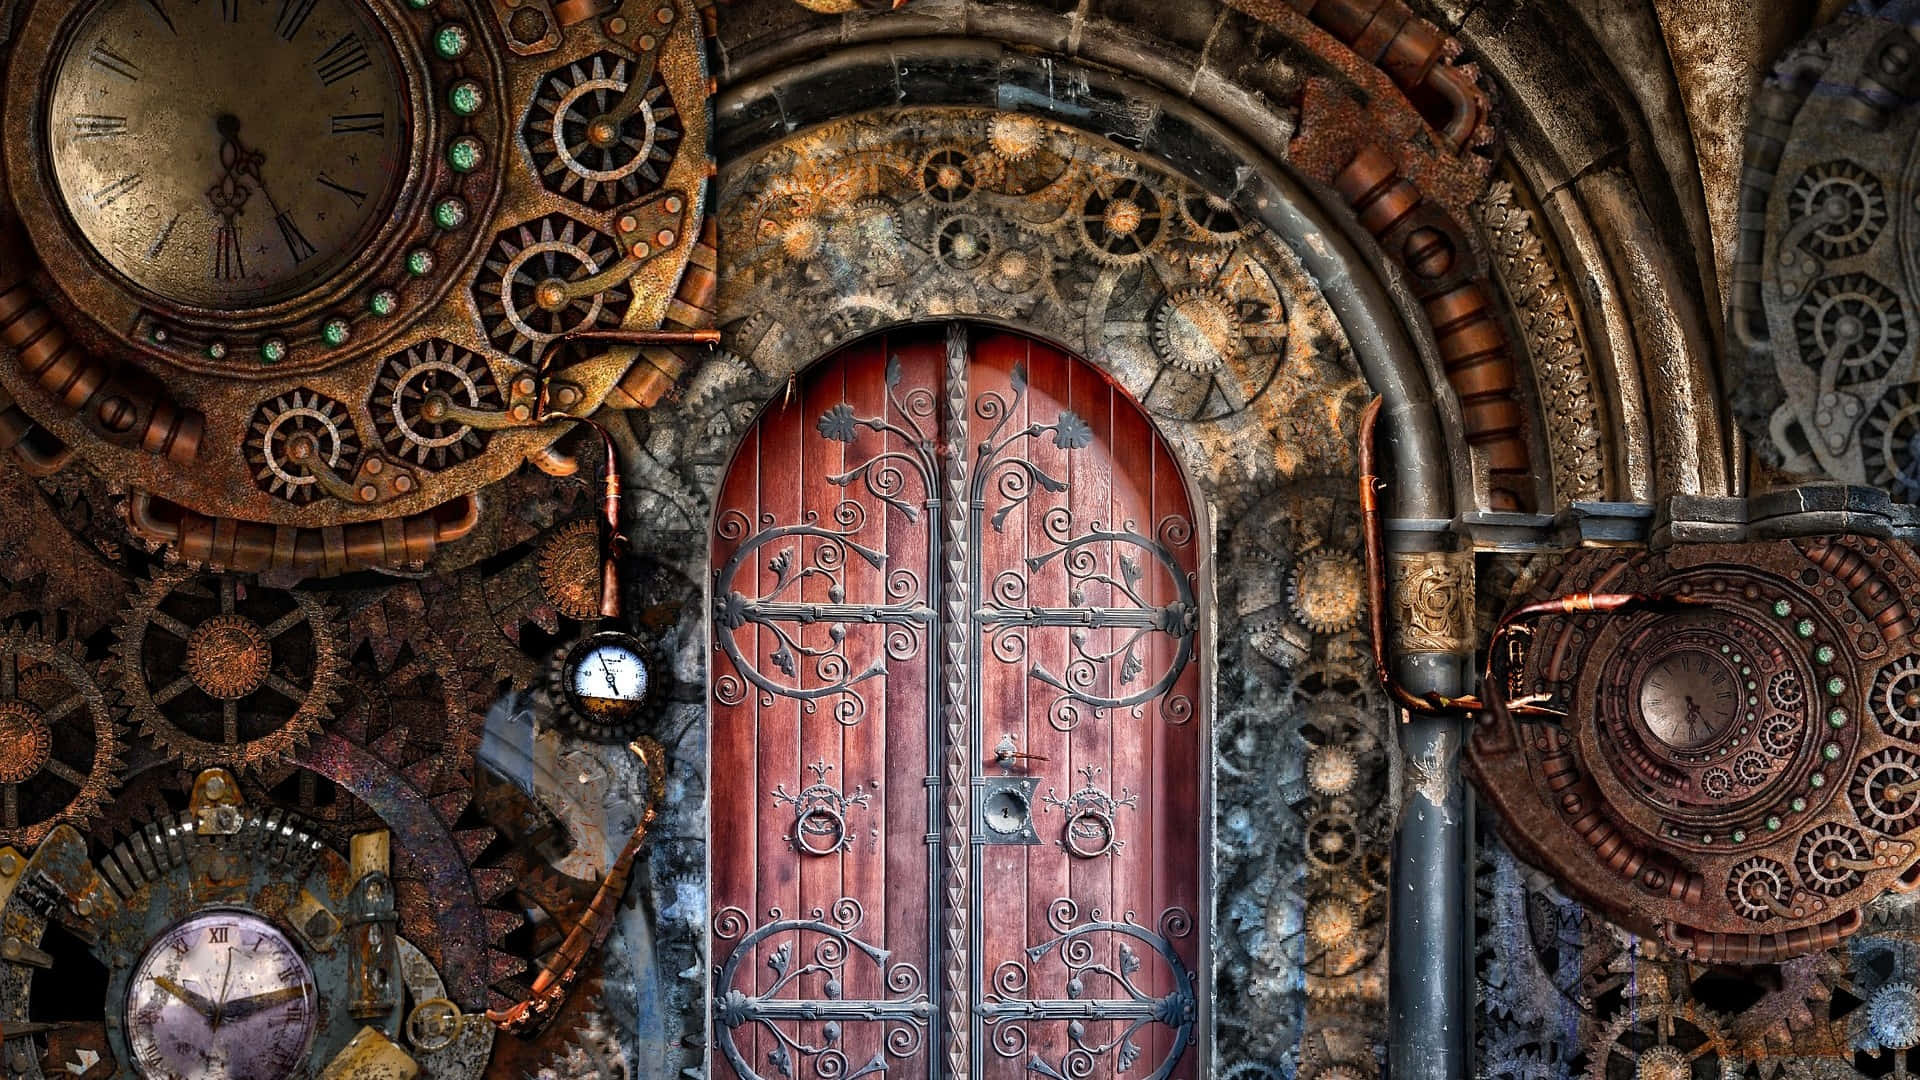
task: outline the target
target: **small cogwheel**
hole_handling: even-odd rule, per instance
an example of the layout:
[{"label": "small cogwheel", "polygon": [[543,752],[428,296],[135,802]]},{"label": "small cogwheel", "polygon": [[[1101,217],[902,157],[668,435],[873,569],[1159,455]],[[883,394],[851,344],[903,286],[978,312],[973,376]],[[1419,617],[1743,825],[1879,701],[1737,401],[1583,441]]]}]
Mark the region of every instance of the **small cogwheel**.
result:
[{"label": "small cogwheel", "polygon": [[1870,247],[1888,221],[1885,193],[1879,181],[1864,169],[1850,161],[1836,160],[1811,166],[1795,184],[1788,196],[1795,220],[1818,218],[1820,222],[1806,239],[1806,245],[1824,258],[1835,259],[1861,254]]},{"label": "small cogwheel", "polygon": [[1864,839],[1855,830],[1830,821],[1811,830],[1802,839],[1796,853],[1795,868],[1802,882],[1807,888],[1830,897],[1837,897],[1858,886],[1862,879],[1862,871],[1873,866],[1872,856]]},{"label": "small cogwheel", "polygon": [[1905,980],[1892,980],[1883,985],[1873,993],[1866,1005],[1865,1034],[1883,1050],[1908,1051],[1920,1045],[1920,988]]},{"label": "small cogwheel", "polygon": [[1692,1003],[1637,1004],[1633,1008],[1623,1009],[1591,1045],[1587,1080],[1694,1080],[1732,1075],[1732,1050],[1716,1017]]},{"label": "small cogwheel", "polygon": [[1336,897],[1323,897],[1310,903],[1304,917],[1304,927],[1307,935],[1315,944],[1323,948],[1335,948],[1348,944],[1359,929],[1360,917],[1358,910],[1349,901]]},{"label": "small cogwheel", "polygon": [[1310,787],[1318,794],[1329,797],[1335,797],[1349,793],[1357,782],[1359,770],[1353,753],[1344,746],[1328,745],[1314,747],[1308,754],[1305,766],[1305,776]]},{"label": "small cogwheel", "polygon": [[351,473],[359,453],[358,440],[346,405],[311,390],[295,389],[260,405],[254,412],[245,443],[245,451],[254,471],[255,482],[262,490],[296,503],[308,503],[327,493],[314,471],[320,467],[337,475]]},{"label": "small cogwheel", "polygon": [[540,83],[522,131],[543,185],[554,194],[574,199],[598,210],[611,210],[659,189],[683,134],[680,117],[669,91],[655,70],[638,98],[628,99],[633,61],[602,51],[547,73]]},{"label": "small cogwheel", "polygon": [[1756,857],[1738,864],[1730,871],[1727,896],[1734,907],[1745,918],[1758,921],[1778,916],[1791,916],[1790,902],[1792,890],[1785,867],[1770,859]]},{"label": "small cogwheel", "polygon": [[1179,204],[1189,227],[1190,238],[1208,246],[1225,247],[1237,241],[1244,235],[1245,224],[1228,200],[1212,194],[1195,192],[1184,197]]},{"label": "small cogwheel", "polygon": [[1100,261],[1115,265],[1128,265],[1143,259],[1158,241],[1162,233],[1163,209],[1160,196],[1136,179],[1124,179],[1115,184],[1108,191],[1092,190],[1087,193],[1080,208],[1081,225],[1092,255]]},{"label": "small cogwheel", "polygon": [[935,230],[934,252],[942,263],[956,270],[973,271],[985,264],[998,247],[991,226],[985,219],[969,214],[951,215],[940,221]]},{"label": "small cogwheel", "polygon": [[1700,785],[1703,793],[1712,799],[1722,799],[1732,792],[1733,776],[1724,768],[1715,766],[1703,773],[1700,778]]},{"label": "small cogwheel", "polygon": [[1906,658],[1884,668],[1876,678],[1873,701],[1876,716],[1882,727],[1890,733],[1912,741],[1920,732],[1920,661]]},{"label": "small cogwheel", "polygon": [[1749,750],[1738,755],[1733,764],[1733,773],[1740,783],[1749,786],[1757,785],[1765,780],[1772,765],[1765,756],[1757,752]]},{"label": "small cogwheel", "polygon": [[1900,298],[1884,284],[1863,274],[1855,273],[1826,278],[1816,284],[1794,318],[1800,347],[1808,365],[1818,368],[1836,363],[1835,386],[1853,386],[1886,376],[1904,349],[1908,335],[1904,310]]},{"label": "small cogwheel", "polygon": [[567,523],[552,533],[540,544],[537,555],[538,577],[543,594],[563,616],[581,621],[596,619],[600,612],[601,555],[598,523],[590,518]]},{"label": "small cogwheel", "polygon": [[972,157],[966,150],[956,147],[944,147],[933,151],[922,159],[918,174],[921,190],[928,198],[938,203],[949,204],[959,203],[971,195],[978,185],[978,179]]},{"label": "small cogwheel", "polygon": [[1339,815],[1324,815],[1314,819],[1307,829],[1307,853],[1309,860],[1322,869],[1338,869],[1348,864],[1358,854],[1359,840],[1358,830],[1350,819]]},{"label": "small cogwheel", "polygon": [[554,213],[498,233],[473,286],[474,298],[481,308],[488,336],[495,346],[525,364],[533,364],[547,344],[560,335],[584,328],[616,326],[621,322],[632,302],[631,289],[625,280],[589,290],[585,283],[609,270],[622,260],[612,238],[565,214]]},{"label": "small cogwheel", "polygon": [[1241,353],[1243,341],[1238,318],[1231,301],[1225,294],[1211,287],[1198,286],[1180,290],[1164,298],[1157,307],[1153,319],[1153,349],[1162,361],[1191,374],[1206,374],[1235,361]]},{"label": "small cogwheel", "polygon": [[1289,606],[1298,621],[1312,631],[1324,634],[1338,633],[1352,627],[1361,616],[1364,591],[1363,575],[1357,558],[1348,553],[1323,549],[1305,556],[1291,572],[1288,587]]},{"label": "small cogwheel", "polygon": [[0,633],[0,844],[30,850],[60,823],[82,827],[108,804],[109,796],[119,780],[122,740],[115,714],[75,641],[51,640],[19,630]]},{"label": "small cogwheel", "polygon": [[1005,161],[1014,162],[1026,159],[1040,149],[1046,139],[1047,127],[1044,122],[1025,114],[1010,112],[995,113],[988,126],[987,142],[991,150]]},{"label": "small cogwheel", "polygon": [[1793,712],[1803,705],[1806,698],[1804,684],[1793,670],[1780,670],[1768,678],[1767,692],[1770,703],[1776,708],[1784,712]]},{"label": "small cogwheel", "polygon": [[458,464],[484,449],[489,435],[461,419],[461,412],[497,412],[504,403],[488,364],[472,352],[441,339],[430,339],[387,358],[381,366],[369,408],[382,444],[393,456],[435,470]]},{"label": "small cogwheel", "polygon": [[340,638],[332,615],[319,597],[300,591],[249,586],[231,575],[202,575],[184,567],[162,568],[136,591],[119,623],[116,662],[121,694],[139,731],[193,770],[216,766],[252,770],[287,759],[328,717],[341,676]]},{"label": "small cogwheel", "polygon": [[1757,737],[1762,749],[1776,757],[1788,757],[1798,745],[1804,726],[1787,716],[1775,714],[1762,723]]},{"label": "small cogwheel", "polygon": [[1855,808],[1862,821],[1880,832],[1891,835],[1903,834],[1914,827],[1920,817],[1920,756],[1898,747],[1883,750],[1864,759],[1856,771],[1852,794]]}]

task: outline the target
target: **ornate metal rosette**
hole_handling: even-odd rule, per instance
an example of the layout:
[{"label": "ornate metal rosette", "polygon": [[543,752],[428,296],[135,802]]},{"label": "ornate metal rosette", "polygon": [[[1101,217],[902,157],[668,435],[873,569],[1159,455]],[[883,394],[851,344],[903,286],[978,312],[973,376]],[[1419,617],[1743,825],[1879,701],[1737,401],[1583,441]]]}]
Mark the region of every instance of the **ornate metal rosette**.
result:
[{"label": "ornate metal rosette", "polygon": [[256,408],[247,443],[247,459],[255,467],[254,482],[265,490],[294,503],[308,503],[327,494],[321,478],[323,474],[351,473],[356,467],[360,449],[358,436],[345,405],[314,392],[296,389]]},{"label": "ornate metal rosette", "polygon": [[1677,612],[1570,616],[1541,623],[1512,681],[1568,715],[1565,724],[1486,724],[1470,743],[1471,771],[1518,853],[1543,863],[1568,888],[1629,925],[1654,925],[1672,945],[1707,959],[1749,963],[1827,946],[1859,925],[1858,908],[1920,864],[1920,744],[1907,720],[1917,614],[1906,599],[1920,583],[1920,561],[1904,546],[1855,537],[1728,549],[1702,545],[1638,558],[1619,573],[1616,560],[1578,559],[1527,595],[1532,598],[1591,590],[1604,573],[1606,590],[1679,595],[1699,604]]},{"label": "ornate metal rosette", "polygon": [[633,298],[624,284],[599,285],[621,259],[611,237],[566,214],[555,214],[503,231],[493,243],[474,288],[492,345],[529,365],[538,359],[538,352],[560,335],[580,329],[620,325]]},{"label": "ornate metal rosette", "polygon": [[105,806],[121,766],[121,738],[116,715],[75,641],[51,640],[18,629],[0,635],[0,844],[29,849],[60,823],[83,825]]},{"label": "ornate metal rosette", "polygon": [[538,579],[542,593],[560,614],[582,622],[598,618],[600,606],[601,547],[598,522],[591,519],[577,519],[556,529],[541,541],[536,554]]},{"label": "ornate metal rosette", "polygon": [[306,592],[259,587],[232,576],[201,575],[183,567],[161,570],[141,586],[120,621],[116,651],[121,694],[139,731],[191,769],[219,766],[253,770],[283,761],[302,746],[328,716],[340,681],[341,644],[332,614],[318,597]]},{"label": "ornate metal rosette", "polygon": [[[365,0],[276,17],[270,10],[238,24],[289,50],[262,87],[284,75],[314,89],[251,101],[227,142],[186,143],[171,121],[140,130],[137,94],[171,94],[169,80],[129,78],[198,55],[209,71],[230,69],[233,45],[168,32],[163,5],[27,0],[10,8],[0,129],[0,388],[45,434],[135,490],[135,531],[203,563],[251,569],[263,544],[279,569],[337,573],[344,567],[313,553],[344,545],[354,566],[419,561],[424,527],[451,541],[472,492],[507,475],[558,434],[551,424],[535,428],[524,369],[551,334],[579,325],[660,328],[704,230],[709,126],[702,24],[693,4],[672,0],[591,18],[468,0]],[[48,156],[51,132],[69,157],[154,140],[139,172],[103,191],[142,228],[138,248],[97,249],[98,236],[62,208],[72,201]],[[246,303],[209,302],[185,275],[171,293],[146,281],[209,213],[240,231],[192,273],[210,282],[277,258],[307,269]],[[463,386],[439,385],[463,410],[452,422],[393,415],[376,389],[391,357],[450,347],[482,400],[467,403]],[[72,44],[79,23],[125,9],[107,77],[131,97],[69,116],[79,98],[50,91],[71,56],[86,61],[93,41]],[[569,410],[596,409],[634,359],[632,348],[584,356],[553,389]],[[486,265],[497,239],[524,233],[567,249]],[[280,442],[308,427],[333,477],[289,461]],[[313,131],[296,152],[280,145],[263,158],[250,148],[278,131]],[[559,279],[570,290],[588,280],[589,293],[542,307],[542,286]],[[209,168],[208,181],[162,183],[161,170]],[[325,234],[350,215],[370,222],[330,247]],[[325,18],[351,19],[355,34],[315,37]],[[303,416],[268,435],[262,427],[289,409]],[[299,529],[299,544],[274,546],[274,528]],[[347,543],[342,532],[356,522],[379,526]],[[243,540],[209,552],[204,539],[216,534]],[[546,27],[530,44],[521,34],[530,19]],[[508,183],[514,169],[532,167],[531,183]],[[357,432],[358,454],[346,454],[346,433]],[[391,177],[390,189],[359,176]]]},{"label": "ornate metal rosette", "polygon": [[490,433],[472,426],[474,413],[498,413],[502,407],[501,393],[488,365],[477,355],[446,340],[432,339],[388,358],[381,368],[371,406],[382,447],[396,458],[434,471],[464,462],[485,449]]}]

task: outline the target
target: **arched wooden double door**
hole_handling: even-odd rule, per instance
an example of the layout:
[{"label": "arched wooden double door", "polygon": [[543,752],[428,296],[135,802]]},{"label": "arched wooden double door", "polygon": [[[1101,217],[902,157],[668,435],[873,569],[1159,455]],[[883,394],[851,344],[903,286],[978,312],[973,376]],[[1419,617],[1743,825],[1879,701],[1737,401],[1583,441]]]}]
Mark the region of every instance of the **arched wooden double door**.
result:
[{"label": "arched wooden double door", "polygon": [[745,437],[718,498],[712,552],[711,958],[714,1072],[735,1077],[1194,1077],[1203,1071],[1207,753],[1200,664],[1205,617],[1196,560],[1204,546],[1179,468],[1138,407],[1097,370],[1047,345],[1004,332],[955,325],[902,331],[852,346],[801,376]]}]

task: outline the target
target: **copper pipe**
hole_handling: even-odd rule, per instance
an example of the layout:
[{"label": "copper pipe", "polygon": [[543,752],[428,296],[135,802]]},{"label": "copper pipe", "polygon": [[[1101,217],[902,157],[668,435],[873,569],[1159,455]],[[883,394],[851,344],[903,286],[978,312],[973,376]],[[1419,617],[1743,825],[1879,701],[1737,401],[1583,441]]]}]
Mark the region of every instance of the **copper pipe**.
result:
[{"label": "copper pipe", "polygon": [[582,915],[537,975],[527,999],[506,1008],[487,1010],[487,1018],[503,1031],[522,1036],[533,1036],[554,1019],[583,969],[588,955],[602,945],[612,928],[614,912],[630,878],[639,851],[647,837],[664,790],[664,749],[654,740],[642,737],[629,744],[629,749],[640,758],[648,774],[648,796],[639,821]]},{"label": "copper pipe", "polygon": [[721,338],[718,330],[659,330],[581,329],[552,338],[543,348],[534,367],[535,403],[530,427],[557,420],[583,424],[597,432],[605,455],[601,486],[600,554],[602,565],[600,611],[602,618],[615,619],[622,613],[618,563],[628,540],[621,530],[622,514],[621,480],[615,443],[608,428],[593,419],[569,413],[548,411],[547,385],[553,358],[562,344],[573,340],[632,345],[717,344]]}]

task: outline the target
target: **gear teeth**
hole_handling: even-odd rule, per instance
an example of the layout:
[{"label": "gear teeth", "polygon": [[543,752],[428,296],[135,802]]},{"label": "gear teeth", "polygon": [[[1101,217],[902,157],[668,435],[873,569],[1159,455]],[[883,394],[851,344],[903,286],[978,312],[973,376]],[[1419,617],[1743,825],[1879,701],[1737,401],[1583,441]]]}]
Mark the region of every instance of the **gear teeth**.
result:
[{"label": "gear teeth", "polygon": [[503,895],[513,887],[514,876],[510,870],[499,868],[475,868],[471,875],[476,892],[482,903],[489,903]]},{"label": "gear teeth", "polygon": [[497,837],[497,831],[491,828],[476,828],[453,832],[453,838],[468,863],[473,864],[485,850]]},{"label": "gear teeth", "polygon": [[528,971],[530,967],[528,961],[513,954],[495,949],[490,949],[487,953],[487,959],[490,984],[497,984]]},{"label": "gear teeth", "polygon": [[499,909],[488,908],[484,912],[488,932],[487,936],[490,943],[499,944],[507,935],[525,926],[525,918],[518,913]]},{"label": "gear teeth", "polygon": [[430,803],[439,817],[448,824],[458,821],[471,801],[471,792],[462,789],[452,791],[430,798]]}]

